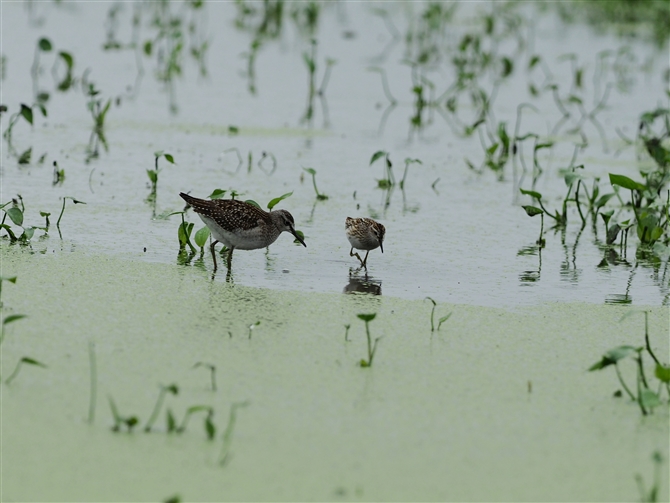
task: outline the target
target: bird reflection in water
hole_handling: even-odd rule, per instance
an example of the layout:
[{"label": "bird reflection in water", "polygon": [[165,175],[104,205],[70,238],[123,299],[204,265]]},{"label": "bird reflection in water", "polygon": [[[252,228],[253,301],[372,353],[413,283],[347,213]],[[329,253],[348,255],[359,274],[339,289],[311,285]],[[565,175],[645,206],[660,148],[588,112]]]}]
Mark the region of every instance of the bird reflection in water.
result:
[{"label": "bird reflection in water", "polygon": [[354,273],[350,269],[349,282],[344,288],[343,293],[348,294],[355,294],[359,293],[375,295],[382,295],[381,283],[382,284],[381,280],[377,280],[366,274],[360,276]]}]

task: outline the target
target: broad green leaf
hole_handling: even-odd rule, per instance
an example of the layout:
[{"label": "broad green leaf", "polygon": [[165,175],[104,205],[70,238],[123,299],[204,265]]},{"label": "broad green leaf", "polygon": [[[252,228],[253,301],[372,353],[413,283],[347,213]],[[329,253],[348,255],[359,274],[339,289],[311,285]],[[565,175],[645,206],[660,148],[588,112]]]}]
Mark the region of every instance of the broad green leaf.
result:
[{"label": "broad green leaf", "polygon": [[609,173],[609,177],[611,185],[617,185],[622,187],[626,189],[633,190],[643,191],[646,187],[642,184],[631,179],[623,175],[618,175]]},{"label": "broad green leaf", "polygon": [[175,163],[174,159],[172,155],[168,153],[165,153],[164,156],[165,159],[172,164],[176,164]]},{"label": "broad green leaf", "polygon": [[16,284],[17,278],[17,276],[12,276],[14,277],[0,277],[0,281],[5,281],[10,282],[14,284]]},{"label": "broad green leaf", "polygon": [[[298,230],[295,230],[296,234],[304,241],[304,234],[302,231]],[[302,244],[298,239],[294,239],[294,241],[293,241],[295,244],[302,245]]]},{"label": "broad green leaf", "polygon": [[615,196],[615,194],[613,193],[609,193],[601,196],[594,204],[596,208],[599,208],[605,205],[611,198]]},{"label": "broad green leaf", "polygon": [[600,361],[591,366],[588,370],[590,371],[599,370],[608,366],[616,363],[620,360],[627,357],[632,356],[640,352],[644,347],[634,347],[626,345],[623,345],[610,350],[605,353]]},{"label": "broad green leaf", "polygon": [[532,56],[529,62],[528,67],[530,69],[534,68],[541,60],[541,58],[539,55],[535,55],[533,56]]},{"label": "broad green leaf", "polygon": [[216,188],[208,197],[210,199],[222,199],[226,192],[226,190]]},{"label": "broad green leaf", "polygon": [[232,135],[240,133],[239,132],[239,128],[236,126],[230,125],[228,128],[228,132]]},{"label": "broad green leaf", "polygon": [[552,142],[547,142],[545,143],[539,143],[534,147],[534,151],[538,151],[539,150],[553,147],[554,143]]},{"label": "broad green leaf", "polygon": [[158,174],[156,170],[146,170],[147,172],[148,177],[152,183],[153,184],[157,184]]},{"label": "broad green leaf", "polygon": [[143,48],[145,55],[150,56],[152,52],[153,45],[151,40],[147,40],[144,44]]},{"label": "broad green leaf", "polygon": [[29,241],[33,237],[35,230],[33,227],[26,227],[25,226],[23,234],[18,238],[23,241]]},{"label": "broad green leaf", "polygon": [[13,322],[27,317],[27,315],[19,314],[13,314],[15,315],[10,315],[4,318],[2,324],[6,325]]},{"label": "broad green leaf", "polygon": [[154,157],[156,158],[160,158],[164,153],[164,151],[160,150],[162,151],[158,151],[154,152]]},{"label": "broad green leaf", "polygon": [[534,206],[527,205],[523,205],[522,207],[526,212],[528,216],[532,217],[543,213],[543,210]]},{"label": "broad green leaf", "polygon": [[50,52],[52,49],[52,45],[49,39],[45,38],[42,38],[38,40],[38,45],[41,51],[46,52]]},{"label": "broad green leaf", "polygon": [[13,207],[8,210],[6,210],[7,215],[8,215],[14,224],[18,226],[22,226],[24,218],[23,212],[18,208],[17,207]]},{"label": "broad green leaf", "polygon": [[267,206],[270,211],[273,207],[281,201],[289,197],[293,194],[293,191],[273,199],[269,202]]},{"label": "broad green leaf", "polygon": [[372,164],[378,159],[388,154],[384,151],[376,151],[372,156],[369,164],[371,165]]},{"label": "broad green leaf", "polygon": [[499,145],[499,143],[495,143],[485,150],[488,156],[492,156],[495,152],[497,149]]},{"label": "broad green leaf", "polygon": [[170,385],[165,387],[164,389],[174,395],[178,395],[178,385],[173,383],[173,384]]},{"label": "broad green leaf", "polygon": [[655,370],[655,376],[660,380],[666,383],[670,383],[670,366],[665,366],[658,364],[657,363]]},{"label": "broad green leaf", "polygon": [[208,238],[209,238],[210,232],[209,228],[205,226],[197,231],[194,237],[195,242],[198,247],[203,248],[207,242]]},{"label": "broad green leaf", "polygon": [[257,207],[257,208],[261,209],[260,205],[255,201],[250,199],[245,201],[247,203]]},{"label": "broad green leaf", "polygon": [[643,389],[640,393],[639,399],[642,405],[646,408],[652,409],[658,406],[662,403],[658,395],[654,392],[648,389]]},{"label": "broad green leaf", "polygon": [[303,168],[303,170],[314,176],[316,175],[316,171],[312,168]]},{"label": "broad green leaf", "polygon": [[204,423],[206,433],[209,440],[213,440],[215,437],[216,432],[216,428],[212,420],[213,412],[210,408],[210,412],[206,417]]},{"label": "broad green leaf", "polygon": [[585,178],[581,175],[581,174],[573,172],[569,172],[568,174],[567,172],[564,178],[566,185],[566,186],[570,187],[576,180]]},{"label": "broad green leaf", "polygon": [[540,200],[542,199],[542,195],[539,192],[521,189],[519,189],[522,194],[531,196],[533,198]]},{"label": "broad green leaf", "polygon": [[366,322],[372,321],[376,316],[376,313],[371,313],[373,314],[358,314],[357,317],[362,320]]},{"label": "broad green leaf", "polygon": [[435,306],[437,305],[436,301],[432,298],[430,297],[426,297],[425,300],[430,300],[434,307]]}]

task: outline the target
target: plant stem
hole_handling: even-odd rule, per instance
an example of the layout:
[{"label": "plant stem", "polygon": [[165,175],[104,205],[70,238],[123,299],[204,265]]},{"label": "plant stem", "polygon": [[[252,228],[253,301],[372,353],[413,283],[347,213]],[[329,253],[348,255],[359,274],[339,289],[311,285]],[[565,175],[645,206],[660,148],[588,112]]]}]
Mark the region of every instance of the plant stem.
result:
[{"label": "plant stem", "polygon": [[151,428],[157,417],[161,409],[165,394],[167,392],[167,388],[161,385],[161,388],[158,399],[151,415],[144,429],[146,433],[147,432],[151,432]]},{"label": "plant stem", "polygon": [[89,341],[89,351],[90,373],[90,395],[89,406],[88,423],[93,425],[97,398],[97,368],[95,352],[95,344],[91,341]]},{"label": "plant stem", "polygon": [[648,352],[656,363],[657,365],[661,365],[660,361],[658,359],[653,352],[651,348],[649,340],[648,321],[648,311],[644,311],[645,319],[645,336],[646,348]]},{"label": "plant stem", "polygon": [[63,203],[61,211],[56,224],[56,225],[59,230],[59,225],[64,212],[67,196],[63,198]]},{"label": "plant stem", "polygon": [[642,363],[641,358],[638,353],[638,357],[636,359],[638,364],[637,381],[637,390],[638,394],[637,401],[642,413],[645,417],[648,413],[645,408],[642,402],[641,384],[642,378],[641,374],[642,370]]},{"label": "plant stem", "polygon": [[615,369],[619,380],[622,386],[629,396],[630,396],[631,400],[635,401],[637,399],[636,398],[625,383],[620,372],[618,365],[618,363],[615,363]]}]

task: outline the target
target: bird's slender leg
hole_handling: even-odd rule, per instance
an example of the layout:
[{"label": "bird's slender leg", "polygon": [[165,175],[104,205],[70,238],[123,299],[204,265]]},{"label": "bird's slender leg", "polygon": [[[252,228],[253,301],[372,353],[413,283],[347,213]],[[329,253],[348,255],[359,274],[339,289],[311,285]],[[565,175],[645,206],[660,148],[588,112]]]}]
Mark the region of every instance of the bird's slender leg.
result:
[{"label": "bird's slender leg", "polygon": [[366,264],[369,252],[369,249],[366,253],[364,260],[362,262],[362,266],[367,270]]},{"label": "bird's slender leg", "polygon": [[[353,246],[350,251],[350,257],[357,257],[363,267],[364,263],[363,260],[361,258],[358,253],[354,253],[353,250]],[[366,256],[367,258],[367,255]]]},{"label": "bird's slender leg", "polygon": [[214,272],[216,272],[217,268],[217,264],[215,250],[215,245],[219,242],[217,241],[216,240],[211,243],[211,253],[213,258],[214,266]]},{"label": "bird's slender leg", "polygon": [[232,258],[234,247],[231,247],[229,251],[227,262],[227,267],[229,272],[231,270]]}]

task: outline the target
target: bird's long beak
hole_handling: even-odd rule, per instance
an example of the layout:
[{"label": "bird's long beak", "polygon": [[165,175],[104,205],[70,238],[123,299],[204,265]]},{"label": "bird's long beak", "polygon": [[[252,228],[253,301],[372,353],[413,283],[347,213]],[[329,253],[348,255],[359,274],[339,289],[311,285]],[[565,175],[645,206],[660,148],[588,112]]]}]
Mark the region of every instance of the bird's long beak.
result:
[{"label": "bird's long beak", "polygon": [[306,245],[303,239],[299,236],[295,230],[296,229],[291,228],[290,231],[293,236],[305,247],[306,247]]},{"label": "bird's long beak", "polygon": [[380,248],[382,253],[384,252],[383,248],[383,244],[384,243],[380,242]]}]

